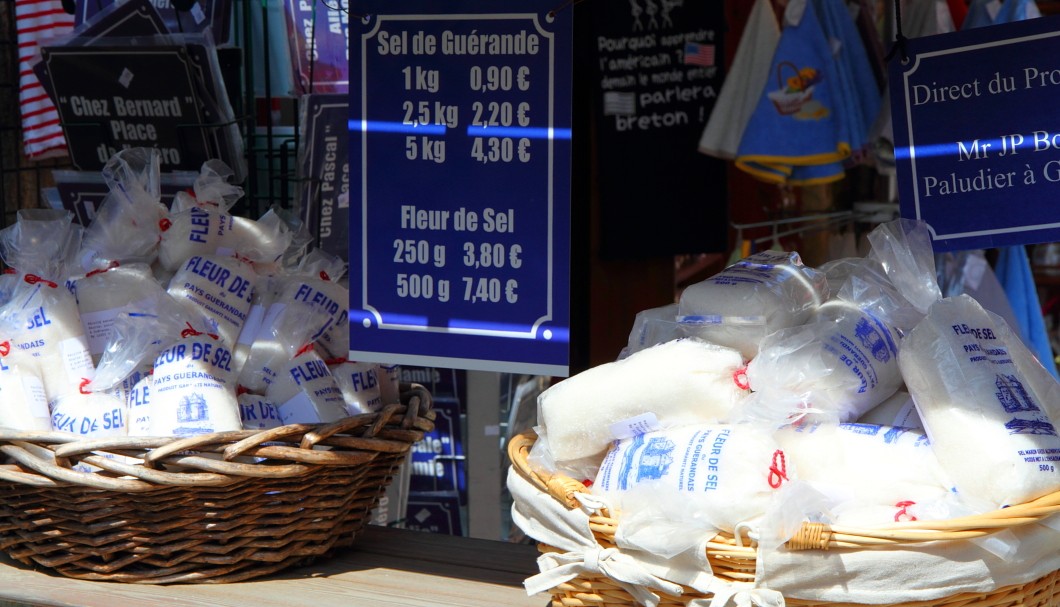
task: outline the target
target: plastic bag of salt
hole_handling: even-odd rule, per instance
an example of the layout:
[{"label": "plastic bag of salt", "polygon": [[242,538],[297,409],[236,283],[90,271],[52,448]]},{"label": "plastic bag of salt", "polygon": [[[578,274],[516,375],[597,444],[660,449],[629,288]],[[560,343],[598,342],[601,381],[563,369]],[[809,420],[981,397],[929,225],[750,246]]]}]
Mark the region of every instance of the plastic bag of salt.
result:
[{"label": "plastic bag of salt", "polygon": [[239,385],[251,393],[264,394],[271,383],[276,380],[287,363],[297,356],[301,351],[311,349],[312,345],[312,335],[317,332],[320,325],[328,316],[328,311],[315,303],[296,300],[284,305],[276,305],[269,307],[272,313],[268,314],[251,349],[250,355],[238,376]]},{"label": "plastic bag of salt", "polygon": [[732,532],[739,523],[759,518],[771,508],[774,496],[787,482],[796,478],[796,469],[767,429],[753,425],[692,425],[636,435],[616,442],[603,461],[591,489],[593,493],[609,498],[620,521],[632,517],[683,522],[698,528],[710,528]]},{"label": "plastic bag of salt", "polygon": [[827,283],[823,274],[803,265],[797,252],[763,251],[737,262],[711,277],[684,290],[678,303],[678,318],[688,333],[706,341],[738,350],[748,360],[757,354],[760,341],[767,335],[782,328],[802,325],[809,317],[811,312],[828,297]]},{"label": "plastic bag of salt", "polygon": [[800,480],[805,481],[830,499],[833,511],[859,512],[861,518],[870,512],[883,517],[860,523],[886,523],[901,519],[915,505],[942,502],[948,498],[950,485],[925,434],[908,428],[861,424],[800,423],[777,430],[774,436],[798,471]]},{"label": "plastic bag of salt", "polygon": [[[0,409],[0,427],[4,427],[27,431],[46,431],[52,429],[51,419],[48,402],[39,370],[34,359],[20,349],[12,347],[10,341],[0,343]],[[3,334],[8,330],[0,329]]]},{"label": "plastic bag of salt", "polygon": [[263,396],[250,393],[245,393],[238,396],[241,420],[244,430],[260,430],[278,427],[282,424],[279,413],[273,404]]},{"label": "plastic bag of salt", "polygon": [[[281,257],[290,245],[292,236],[286,223],[274,212],[270,211],[257,220],[235,216],[227,212],[234,200],[242,195],[242,190],[226,183],[227,177],[214,172],[208,173],[204,164],[204,173],[196,183],[194,203],[187,203],[187,197],[178,197],[164,223],[157,261],[165,270],[174,271],[190,257],[217,254],[225,256],[235,253],[251,262],[272,263]],[[200,181],[210,181],[209,185],[200,186]]]},{"label": "plastic bag of salt", "polygon": [[381,379],[382,369],[376,363],[344,361],[328,365],[345,399],[347,414],[354,415],[378,411],[384,406],[381,394]]},{"label": "plastic bag of salt", "polygon": [[1060,489],[1060,437],[1025,375],[1015,363],[998,327],[999,318],[988,313],[969,295],[941,299],[931,306],[925,319],[905,337],[899,359],[901,370],[939,460],[961,494],[986,502],[997,508],[1025,502]]},{"label": "plastic bag of salt", "polygon": [[167,211],[161,202],[160,171],[160,152],[154,148],[129,148],[118,152],[108,160],[101,173],[110,190],[85,231],[79,256],[80,267],[86,272],[108,267],[115,262],[122,264],[137,263],[152,264],[157,256],[162,223]]},{"label": "plastic bag of salt", "polygon": [[903,384],[897,360],[900,335],[917,321],[921,315],[890,285],[886,277],[873,261],[863,260],[862,268],[851,271],[836,297],[817,307],[807,325],[779,330],[762,340],[758,355],[748,364],[747,377],[753,393],[747,404],[748,414],[781,423],[804,417],[806,421],[851,422],[894,394]]},{"label": "plastic bag of salt", "polygon": [[16,269],[18,279],[10,300],[0,312],[16,329],[8,338],[13,346],[33,355],[36,359],[50,404],[63,394],[79,392],[83,382],[93,376],[94,367],[74,297],[66,287],[62,269],[79,244],[80,230],[71,224],[71,214],[37,210],[38,212],[20,211],[17,222],[0,232],[0,250],[6,263]]},{"label": "plastic bag of salt", "polygon": [[97,363],[113,336],[114,319],[122,312],[147,313],[155,311],[154,304],[161,297],[165,295],[165,291],[155,279],[150,266],[140,263],[121,265],[116,261],[104,269],[89,271],[85,276],[76,280],[77,302],[79,313],[93,359]]},{"label": "plastic bag of salt", "polygon": [[[240,374],[240,384],[255,392],[263,391],[266,385],[261,380],[263,369],[275,370],[295,352],[308,343],[314,343],[339,320],[346,317],[347,311],[348,290],[332,280],[328,271],[343,273],[346,264],[336,257],[321,252],[306,260],[319,260],[317,263],[303,265],[300,269],[272,281],[277,291],[264,311],[263,318],[251,343],[248,356]],[[333,357],[346,357],[346,351]],[[324,270],[320,265],[330,263]],[[240,340],[247,341],[246,336],[240,336]]]},{"label": "plastic bag of salt", "polygon": [[211,319],[219,336],[229,349],[234,348],[250,311],[253,292],[258,278],[251,264],[243,259],[231,256],[204,255],[190,257],[174,275],[166,291],[187,309],[199,311]]},{"label": "plastic bag of salt", "polygon": [[742,357],[738,351],[693,339],[682,339],[661,344],[636,353],[625,359],[591,368],[554,385],[538,397],[538,422],[548,433],[552,454],[559,463],[599,454],[607,449],[611,441],[637,432],[693,423],[715,423],[727,421],[735,406],[748,392],[742,372]]},{"label": "plastic bag of salt", "polygon": [[173,345],[159,353],[155,361],[150,398],[151,434],[163,436],[185,436],[242,429],[236,391],[236,381],[231,368],[232,353],[227,344],[215,336],[192,329]]},{"label": "plastic bag of salt", "polygon": [[326,423],[341,419],[347,415],[342,393],[328,367],[312,347],[308,347],[290,359],[280,368],[276,378],[269,384],[265,394],[266,399],[273,403],[279,411],[282,424],[305,423]]}]

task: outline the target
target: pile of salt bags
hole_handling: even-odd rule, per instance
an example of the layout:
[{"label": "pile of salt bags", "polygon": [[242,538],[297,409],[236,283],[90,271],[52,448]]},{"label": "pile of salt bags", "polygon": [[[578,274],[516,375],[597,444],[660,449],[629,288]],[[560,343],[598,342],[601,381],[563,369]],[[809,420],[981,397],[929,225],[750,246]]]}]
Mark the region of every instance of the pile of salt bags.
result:
[{"label": "pile of salt bags", "polygon": [[[348,344],[336,328],[347,320],[347,289],[338,283],[346,264],[306,252],[305,229],[289,216],[272,209],[256,221],[227,213],[243,192],[227,182],[232,171],[217,161],[206,162],[191,194],[181,194],[170,212],[159,202],[158,156],[156,150],[132,149],[115,155],[104,170],[111,192],[94,223],[86,231],[73,224],[70,213],[21,211],[17,223],[0,232],[0,252],[13,273],[0,277],[0,388],[18,396],[19,410],[0,408],[0,425],[31,430],[56,429],[88,436],[135,435],[183,436],[207,432],[270,427],[279,423],[332,421],[349,414],[373,411],[398,395],[378,366],[331,360],[333,348],[345,356]],[[238,384],[244,364],[251,352],[275,374],[273,383],[257,382],[255,393]],[[315,317],[286,323],[273,305],[312,308]],[[256,301],[262,310],[251,332],[244,331]],[[261,321],[271,309],[273,317],[264,329]],[[298,323],[297,331],[277,331]]]},{"label": "pile of salt bags", "polygon": [[823,274],[804,265],[797,253],[763,251],[741,260],[713,276],[684,290],[678,303],[678,320],[689,334],[709,342],[738,350],[747,359],[752,359],[758,352],[760,342],[768,335],[780,329],[804,324],[813,312],[828,296],[827,282]]}]

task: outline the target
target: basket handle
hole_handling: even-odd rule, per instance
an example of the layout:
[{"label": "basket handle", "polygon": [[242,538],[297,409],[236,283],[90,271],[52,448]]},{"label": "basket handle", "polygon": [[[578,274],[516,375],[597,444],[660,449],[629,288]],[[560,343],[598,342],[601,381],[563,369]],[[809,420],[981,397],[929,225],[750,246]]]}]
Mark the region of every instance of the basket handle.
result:
[{"label": "basket handle", "polygon": [[514,469],[538,489],[550,495],[569,509],[577,508],[580,504],[574,496],[578,493],[585,493],[589,490],[582,484],[575,480],[563,475],[547,475],[536,472],[529,466],[527,458],[532,447],[538,436],[532,430],[512,437],[508,445],[508,455]]},{"label": "basket handle", "polygon": [[778,83],[778,87],[782,89],[786,89],[785,82],[782,73],[782,68],[786,66],[795,72],[795,75],[799,75],[799,71],[797,67],[794,63],[786,61],[778,62],[776,75]]}]

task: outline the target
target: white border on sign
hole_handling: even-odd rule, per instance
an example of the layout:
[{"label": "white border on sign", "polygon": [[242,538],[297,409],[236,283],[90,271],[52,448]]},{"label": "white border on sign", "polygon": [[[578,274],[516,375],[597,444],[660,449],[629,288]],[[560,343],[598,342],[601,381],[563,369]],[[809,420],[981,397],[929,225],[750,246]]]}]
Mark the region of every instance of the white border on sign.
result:
[{"label": "white border on sign", "polygon": [[350,350],[348,354],[348,360],[358,360],[365,361],[384,360],[389,364],[430,367],[453,368],[480,371],[564,377],[570,373],[568,367],[561,365],[536,364],[512,361],[498,361],[473,358],[464,358],[383,352],[371,351],[356,351]]},{"label": "white border on sign", "polygon": [[[553,281],[554,155],[554,137],[555,47],[554,34],[542,29],[534,12],[517,14],[387,15],[378,16],[374,27],[368,32],[361,35],[361,94],[362,189],[361,219],[362,231],[362,309],[372,313],[380,329],[410,330],[443,333],[456,333],[485,336],[534,339],[540,326],[553,318]],[[368,303],[367,157],[367,133],[368,129],[367,108],[367,41],[378,32],[383,21],[499,20],[523,19],[530,20],[537,31],[549,41],[548,128],[548,171],[547,214],[548,218],[546,314],[537,319],[529,331],[507,331],[484,329],[437,327],[389,323],[384,323],[378,310]],[[435,362],[458,360],[438,357]],[[435,357],[415,357],[420,361]],[[477,369],[492,371],[503,371],[500,369]],[[527,366],[523,365],[517,368],[525,370]],[[419,361],[405,364],[421,364]],[[541,366],[556,369],[561,367]]]},{"label": "white border on sign", "polygon": [[[916,220],[923,220],[921,209],[917,176],[915,145],[913,134],[912,115],[910,101],[909,77],[919,69],[922,58],[937,57],[957,53],[1045,39],[1060,36],[1060,31],[1055,31],[1021,37],[977,44],[936,51],[925,52],[917,55],[913,67],[903,74],[906,122],[909,145],[909,156],[912,175],[913,195]],[[931,224],[927,226],[935,240],[951,238],[962,238],[1033,231],[1060,227],[1060,222],[1047,224],[1041,224],[945,234],[937,234]]]}]

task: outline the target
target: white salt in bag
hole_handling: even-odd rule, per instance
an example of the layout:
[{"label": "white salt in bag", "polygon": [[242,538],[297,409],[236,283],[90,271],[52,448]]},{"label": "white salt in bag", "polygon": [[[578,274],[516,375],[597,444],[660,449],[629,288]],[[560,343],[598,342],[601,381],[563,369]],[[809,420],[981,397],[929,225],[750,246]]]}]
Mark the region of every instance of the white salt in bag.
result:
[{"label": "white salt in bag", "polygon": [[114,320],[121,312],[142,313],[155,312],[154,305],[166,292],[155,279],[149,266],[139,263],[121,265],[114,261],[106,270],[93,270],[76,281],[78,310],[93,359],[97,363],[113,337]]},{"label": "white salt in bag", "polygon": [[923,424],[916,410],[915,404],[910,394],[905,389],[899,389],[894,395],[867,412],[858,419],[857,423],[887,426],[894,426],[923,431]]},{"label": "white salt in bag", "polygon": [[262,392],[266,387],[262,380],[267,379],[269,369],[273,372],[278,368],[305,344],[316,342],[324,332],[347,314],[346,289],[330,281],[305,277],[293,276],[283,281],[283,287],[267,308],[240,375],[240,383],[252,391]]},{"label": "white salt in bag", "polygon": [[799,473],[799,478],[829,498],[833,511],[858,509],[863,513],[873,511],[886,515],[885,519],[861,522],[884,523],[894,522],[902,510],[917,504],[933,503],[945,500],[949,493],[949,484],[925,434],[905,428],[864,424],[802,423],[780,429],[773,435]]},{"label": "white salt in bag", "polygon": [[747,379],[754,393],[747,404],[748,413],[764,419],[783,422],[804,416],[809,421],[851,422],[889,397],[903,384],[897,361],[899,333],[888,323],[858,305],[842,300],[831,300],[815,310],[813,322],[803,326],[778,331],[763,339],[758,355],[747,365]]},{"label": "white salt in bag", "polygon": [[804,324],[814,308],[827,298],[827,284],[822,274],[803,265],[798,254],[772,251],[763,251],[738,262],[702,282],[691,285],[681,295],[678,307],[678,320],[684,324],[688,333],[706,341],[739,350],[747,360],[757,355],[759,343],[766,335],[782,328]]},{"label": "white salt in bag", "polygon": [[378,364],[363,362],[343,361],[338,364],[329,364],[330,369],[343,395],[348,415],[354,415],[375,412],[383,408],[383,404],[380,388],[380,375],[383,371]]},{"label": "white salt in bag", "polygon": [[[736,404],[746,395],[747,387],[742,372],[742,356],[735,350],[693,339],[683,339],[658,345],[636,353],[623,360],[594,367],[554,385],[538,397],[538,422],[548,433],[553,456],[559,462],[587,457],[602,453],[616,436],[611,426],[620,423],[648,429],[664,428],[682,424],[727,422]],[[616,429],[621,437],[626,430]]]},{"label": "white salt in bag", "polygon": [[89,388],[96,392],[118,389],[126,389],[129,381],[136,381],[137,375],[150,371],[159,353],[180,339],[185,332],[195,332],[195,327],[212,329],[212,323],[197,310],[187,310],[168,294],[163,291],[148,306],[153,312],[121,312],[113,321],[111,338],[102,356]]},{"label": "white salt in bag", "polygon": [[258,278],[250,263],[238,258],[213,255],[190,257],[171,280],[167,292],[191,313],[200,312],[214,322],[217,332],[228,349],[234,348],[249,312],[253,291]]},{"label": "white salt in bag", "polygon": [[999,507],[1025,502],[1060,489],[1060,438],[1025,376],[1014,363],[1008,347],[1000,337],[997,321],[968,295],[939,300],[931,306],[926,318],[905,337],[899,359],[902,373],[939,460],[961,495]]},{"label": "white salt in bag", "polygon": [[55,430],[69,432],[87,438],[98,438],[112,436],[122,436],[127,434],[127,407],[125,402],[108,393],[93,393],[82,389],[64,393],[51,402],[52,426]]},{"label": "white salt in bag", "polygon": [[279,414],[274,405],[262,396],[249,393],[245,393],[238,396],[241,420],[244,430],[261,430],[282,426]]},{"label": "white salt in bag", "polygon": [[0,313],[18,327],[8,338],[13,347],[34,356],[51,406],[57,398],[69,393],[77,394],[86,381],[94,376],[94,366],[74,297],[68,290],[51,281],[31,275],[23,275],[23,282],[15,292],[13,298]]},{"label": "white salt in bag", "polygon": [[111,262],[152,264],[157,256],[162,220],[168,211],[161,202],[160,173],[160,152],[154,148],[129,148],[118,152],[108,160],[101,172],[110,190],[85,231],[78,259],[83,272],[107,267]]},{"label": "white salt in bag", "polygon": [[25,431],[47,431],[52,429],[48,402],[39,370],[33,358],[17,348],[13,348],[9,342],[0,343],[0,426]]},{"label": "white salt in bag", "polygon": [[796,476],[794,466],[767,430],[751,425],[694,425],[637,435],[616,442],[603,461],[591,489],[592,493],[609,498],[620,521],[632,516],[656,518],[702,528],[711,528],[732,532],[739,523],[756,519],[767,512],[777,491]]},{"label": "white salt in bag", "polygon": [[395,364],[381,364],[379,368],[380,372],[379,378],[380,396],[384,406],[400,402],[400,389],[401,367]]},{"label": "white salt in bag", "polygon": [[151,387],[150,412],[152,435],[167,436],[188,436],[214,432],[240,430],[242,426],[236,394],[236,382],[231,367],[232,355],[226,344],[215,336],[192,331],[188,335],[160,353],[156,359]]},{"label": "white salt in bag", "polygon": [[128,435],[133,436],[150,436],[152,431],[151,418],[151,396],[153,380],[153,374],[148,373],[139,377],[128,394],[127,400],[129,415]]},{"label": "white salt in bag", "polygon": [[194,256],[215,255],[226,256],[236,254],[252,263],[272,263],[281,257],[290,242],[291,236],[283,222],[273,213],[268,213],[257,221],[220,212],[213,207],[194,206],[185,211],[170,214],[162,234],[158,260],[162,267],[171,271],[177,269],[187,259]]},{"label": "white salt in bag", "polygon": [[275,381],[269,384],[265,397],[277,407],[283,424],[304,423],[325,423],[335,421],[346,416],[346,409],[342,394],[326,364],[313,349],[309,348],[291,359],[280,369]]}]

